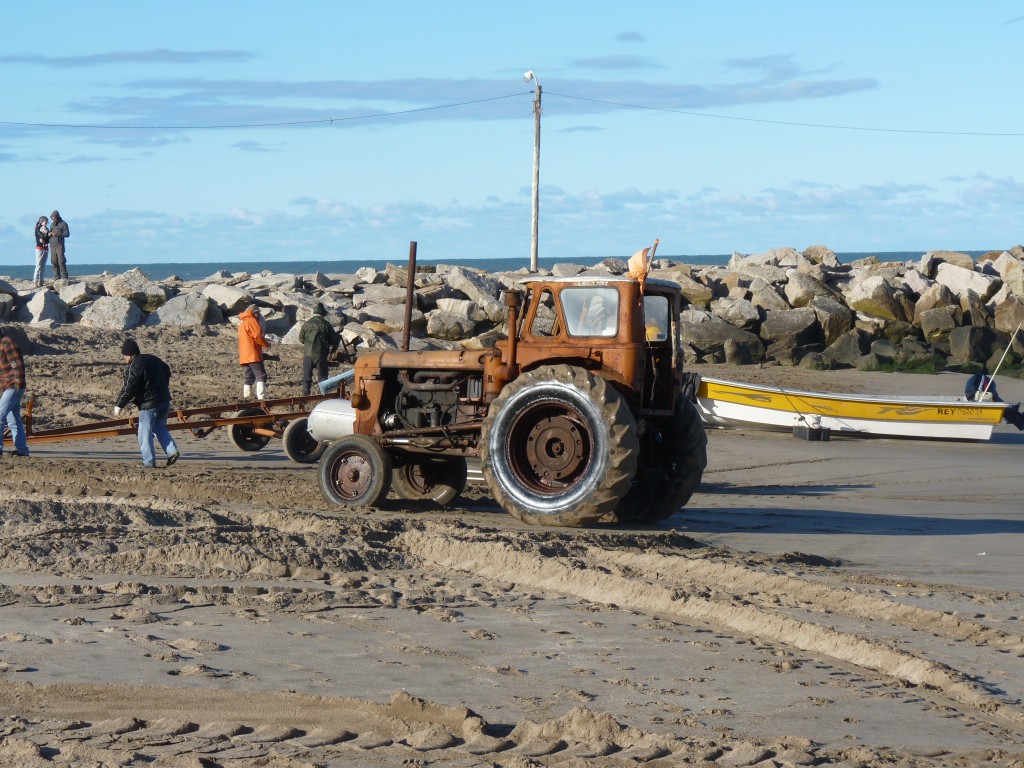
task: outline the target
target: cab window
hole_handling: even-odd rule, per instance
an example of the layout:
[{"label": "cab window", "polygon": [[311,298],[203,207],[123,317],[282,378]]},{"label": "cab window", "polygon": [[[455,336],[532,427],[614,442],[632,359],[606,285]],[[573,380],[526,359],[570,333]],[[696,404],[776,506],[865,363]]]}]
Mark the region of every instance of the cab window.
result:
[{"label": "cab window", "polygon": [[644,296],[644,313],[646,333],[646,337],[649,342],[659,342],[664,341],[668,338],[669,324],[669,312],[668,299],[664,296],[650,295],[652,296]]},{"label": "cab window", "polygon": [[553,309],[553,298],[550,291],[545,290],[538,296],[531,291],[527,306],[532,306],[534,301],[537,301],[537,309],[530,330],[531,335],[538,337],[558,336],[558,328],[557,317]]},{"label": "cab window", "polygon": [[574,287],[561,290],[560,297],[568,331],[571,336],[586,336],[615,337],[618,332],[619,295],[617,289],[606,287]]}]

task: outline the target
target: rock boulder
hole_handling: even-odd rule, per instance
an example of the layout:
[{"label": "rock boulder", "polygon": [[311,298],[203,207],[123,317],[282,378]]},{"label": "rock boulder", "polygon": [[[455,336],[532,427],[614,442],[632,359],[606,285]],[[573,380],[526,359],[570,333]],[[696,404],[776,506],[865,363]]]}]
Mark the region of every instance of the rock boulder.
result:
[{"label": "rock boulder", "polygon": [[140,326],[144,321],[145,317],[142,311],[135,302],[127,298],[119,296],[105,296],[98,299],[94,302],[82,313],[81,325],[100,329],[120,331],[129,330]]}]

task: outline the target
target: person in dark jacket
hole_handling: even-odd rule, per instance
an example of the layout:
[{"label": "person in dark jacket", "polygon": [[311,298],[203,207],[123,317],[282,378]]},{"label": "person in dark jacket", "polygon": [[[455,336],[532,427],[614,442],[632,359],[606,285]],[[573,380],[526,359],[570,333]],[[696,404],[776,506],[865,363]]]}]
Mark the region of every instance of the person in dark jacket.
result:
[{"label": "person in dark jacket", "polygon": [[49,236],[48,219],[44,214],[37,221],[34,232],[35,238],[36,265],[34,273],[34,285],[41,288],[44,284],[45,266],[49,248]]},{"label": "person in dark jacket", "polygon": [[1003,402],[999,396],[995,384],[994,379],[988,374],[987,367],[983,366],[982,370],[972,375],[968,380],[965,386],[965,398],[969,401],[980,401],[984,400],[994,402]]},{"label": "person in dark jacket", "polygon": [[303,371],[301,383],[303,396],[308,396],[311,391],[313,370],[316,369],[318,382],[325,380],[328,376],[328,355],[337,350],[341,339],[339,334],[325,318],[326,312],[324,305],[318,301],[313,310],[313,316],[304,323],[299,335],[299,341],[304,345]]},{"label": "person in dark jacket", "polygon": [[142,354],[136,341],[129,339],[122,345],[121,352],[127,365],[122,388],[115,402],[114,415],[118,416],[131,401],[139,408],[138,437],[144,467],[156,467],[156,462],[153,441],[154,435],[167,456],[166,466],[172,466],[181,455],[166,426],[171,400],[169,385],[171,370],[166,363],[154,355]]},{"label": "person in dark jacket", "polygon": [[68,281],[65,253],[65,239],[70,236],[68,224],[62,219],[58,211],[54,210],[51,215],[52,225],[49,232],[49,241],[51,260],[54,271],[54,279]]},{"label": "person in dark jacket", "polygon": [[[989,375],[987,367],[983,366],[982,370],[972,375],[965,386],[965,398],[969,401],[974,402],[979,401],[1004,402],[999,395],[993,378]],[[1021,411],[1021,403],[1007,405],[1003,413],[1003,420],[1020,430],[1024,431],[1024,415]]]}]

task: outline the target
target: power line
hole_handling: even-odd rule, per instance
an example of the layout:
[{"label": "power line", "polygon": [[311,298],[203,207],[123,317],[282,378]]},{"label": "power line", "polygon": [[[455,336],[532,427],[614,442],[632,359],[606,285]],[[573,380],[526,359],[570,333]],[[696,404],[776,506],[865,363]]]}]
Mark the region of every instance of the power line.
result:
[{"label": "power line", "polygon": [[[295,127],[321,125],[400,116],[417,113],[443,110],[519,97],[521,93],[394,111],[340,117],[268,122],[202,125],[198,124],[172,125],[120,125],[0,121],[0,126],[61,129],[124,130],[202,130]],[[579,96],[547,91],[550,96],[623,108],[684,115],[702,118],[815,129],[904,134],[985,137],[1023,137],[1024,132],[990,132],[892,128],[777,120],[737,116],[645,105]]]},{"label": "power line", "polygon": [[123,125],[43,123],[0,121],[0,125],[20,127],[86,129],[121,130],[188,130],[292,127],[321,124],[331,125],[335,123],[404,115],[413,113],[447,109],[517,97],[522,94],[516,93],[502,96],[492,97],[462,102],[408,109],[404,110],[351,116],[274,122],[202,125]]},{"label": "power line", "polygon": [[634,109],[680,114],[705,118],[822,129],[854,131],[911,134],[989,137],[1022,137],[1024,133],[1016,132],[981,132],[888,128],[844,125],[836,124],[823,124],[753,118],[658,107],[597,99],[556,93],[548,91],[545,95]]}]

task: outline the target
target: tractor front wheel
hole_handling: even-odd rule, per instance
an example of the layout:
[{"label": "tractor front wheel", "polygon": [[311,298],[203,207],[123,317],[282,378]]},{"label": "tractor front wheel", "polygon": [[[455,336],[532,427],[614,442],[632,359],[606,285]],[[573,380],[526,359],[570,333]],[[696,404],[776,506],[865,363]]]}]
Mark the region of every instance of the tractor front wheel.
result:
[{"label": "tractor front wheel", "polygon": [[319,477],[321,492],[326,500],[336,505],[355,508],[377,506],[386,496],[392,481],[392,464],[389,456],[375,440],[363,435],[350,435],[333,442],[323,454],[319,466]]}]

